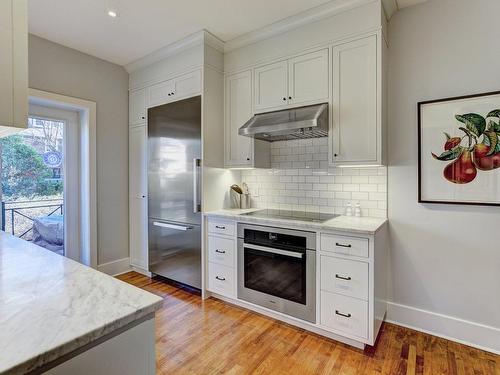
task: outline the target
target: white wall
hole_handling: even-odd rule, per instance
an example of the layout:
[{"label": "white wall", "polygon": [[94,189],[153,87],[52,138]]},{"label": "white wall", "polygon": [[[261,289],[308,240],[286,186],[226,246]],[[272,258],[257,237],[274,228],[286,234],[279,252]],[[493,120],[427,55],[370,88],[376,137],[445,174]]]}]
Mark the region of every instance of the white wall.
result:
[{"label": "white wall", "polygon": [[351,168],[332,168],[328,166],[328,138],[320,138],[273,142],[271,146],[271,169],[242,170],[242,181],[247,183],[251,194],[252,206],[263,208],[316,212],[332,214],[344,214],[346,205],[350,201],[353,207],[360,202],[363,216],[378,217],[387,217],[387,167]]},{"label": "white wall", "polygon": [[123,67],[110,63],[32,35],[29,37],[29,87],[97,102],[97,192],[98,248],[98,265],[129,257],[128,242],[128,74]]},{"label": "white wall", "polygon": [[[391,305],[389,317],[404,323],[500,351],[500,331],[470,323],[476,323],[500,328],[500,207],[475,207],[422,204],[417,204],[417,101],[426,100],[500,90],[500,49],[498,45],[500,30],[496,15],[500,14],[500,2],[496,0],[429,0],[428,2],[399,12],[391,19],[389,26],[389,155],[390,159],[388,191],[391,244],[391,277],[392,301],[406,306]],[[466,320],[465,322],[413,310],[407,306]],[[414,312],[417,319],[410,318]]]}]

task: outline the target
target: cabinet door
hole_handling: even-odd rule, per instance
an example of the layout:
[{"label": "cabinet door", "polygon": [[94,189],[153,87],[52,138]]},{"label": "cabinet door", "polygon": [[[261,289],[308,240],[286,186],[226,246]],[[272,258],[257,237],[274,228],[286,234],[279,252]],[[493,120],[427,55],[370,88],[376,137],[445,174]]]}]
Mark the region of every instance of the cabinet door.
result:
[{"label": "cabinet door", "polygon": [[145,123],[147,120],[146,115],[147,117],[146,108],[146,89],[141,89],[139,90],[131,91],[129,95],[129,121],[130,125],[135,125]]},{"label": "cabinet door", "polygon": [[27,128],[28,102],[28,37],[27,0],[2,0],[0,4],[0,100],[0,135],[6,135],[12,132],[11,127],[20,128]]},{"label": "cabinet door", "polygon": [[245,124],[252,116],[252,73],[251,70],[231,75],[226,77],[225,88],[225,164],[228,166],[251,166],[253,157],[253,139],[238,134],[239,128]]},{"label": "cabinet door", "polygon": [[173,100],[175,88],[175,80],[169,80],[150,86],[147,91],[148,92],[147,99],[147,107],[153,107],[167,103]]},{"label": "cabinet door", "polygon": [[288,102],[288,96],[287,77],[288,65],[287,60],[259,67],[254,69],[255,91],[255,112],[264,112],[286,106]]},{"label": "cabinet door", "polygon": [[376,35],[336,46],[332,49],[333,67],[333,132],[331,161],[335,164],[380,164],[381,134],[377,111],[377,39]]},{"label": "cabinet door", "polygon": [[189,97],[201,93],[201,70],[195,71],[176,78],[174,81],[173,100],[181,98]]},{"label": "cabinet door", "polygon": [[148,241],[147,236],[148,230],[147,226],[148,220],[147,195],[147,126],[144,125],[131,128],[129,132],[129,205],[130,261],[131,265],[147,270],[148,268]]},{"label": "cabinet door", "polygon": [[328,48],[320,51],[300,56],[290,59],[288,63],[289,95],[289,104],[297,105],[298,104],[306,104],[324,101],[328,101],[329,97],[329,78],[328,55]]}]

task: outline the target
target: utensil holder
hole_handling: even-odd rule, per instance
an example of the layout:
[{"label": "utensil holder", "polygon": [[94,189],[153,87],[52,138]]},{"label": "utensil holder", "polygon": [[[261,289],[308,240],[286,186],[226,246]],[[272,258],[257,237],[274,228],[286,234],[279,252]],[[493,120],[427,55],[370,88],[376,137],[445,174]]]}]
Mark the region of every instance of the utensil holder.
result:
[{"label": "utensil holder", "polygon": [[250,198],[249,194],[241,194],[240,197],[240,205],[241,209],[245,209],[250,208]]},{"label": "utensil holder", "polygon": [[230,195],[231,207],[234,208],[240,208],[241,206],[241,194],[238,193],[232,189],[230,189]]}]

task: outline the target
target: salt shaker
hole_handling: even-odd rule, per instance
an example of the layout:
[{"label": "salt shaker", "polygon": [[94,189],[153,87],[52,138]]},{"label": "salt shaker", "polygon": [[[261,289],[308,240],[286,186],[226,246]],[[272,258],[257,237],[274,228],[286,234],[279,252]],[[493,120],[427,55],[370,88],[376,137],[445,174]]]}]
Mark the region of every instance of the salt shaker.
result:
[{"label": "salt shaker", "polygon": [[352,206],[350,202],[348,202],[346,206],[345,212],[345,216],[352,216],[353,214],[352,210]]}]

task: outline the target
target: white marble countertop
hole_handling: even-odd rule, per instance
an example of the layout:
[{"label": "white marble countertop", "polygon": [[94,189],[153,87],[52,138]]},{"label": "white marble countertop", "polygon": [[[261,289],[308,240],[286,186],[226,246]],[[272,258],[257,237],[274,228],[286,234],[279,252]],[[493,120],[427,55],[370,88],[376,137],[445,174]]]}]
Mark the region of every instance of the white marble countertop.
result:
[{"label": "white marble countertop", "polygon": [[275,225],[286,225],[292,227],[317,231],[320,230],[327,230],[363,234],[375,234],[388,220],[384,218],[358,217],[340,216],[321,223],[298,220],[292,220],[273,218],[261,218],[253,216],[246,216],[241,214],[258,210],[258,208],[250,209],[228,209],[213,211],[204,214],[208,217],[217,217],[236,220],[240,222]]},{"label": "white marble countertop", "polygon": [[21,374],[35,369],[119,329],[151,314],[160,306],[162,299],[157,296],[59,255],[0,231],[0,374]]}]

